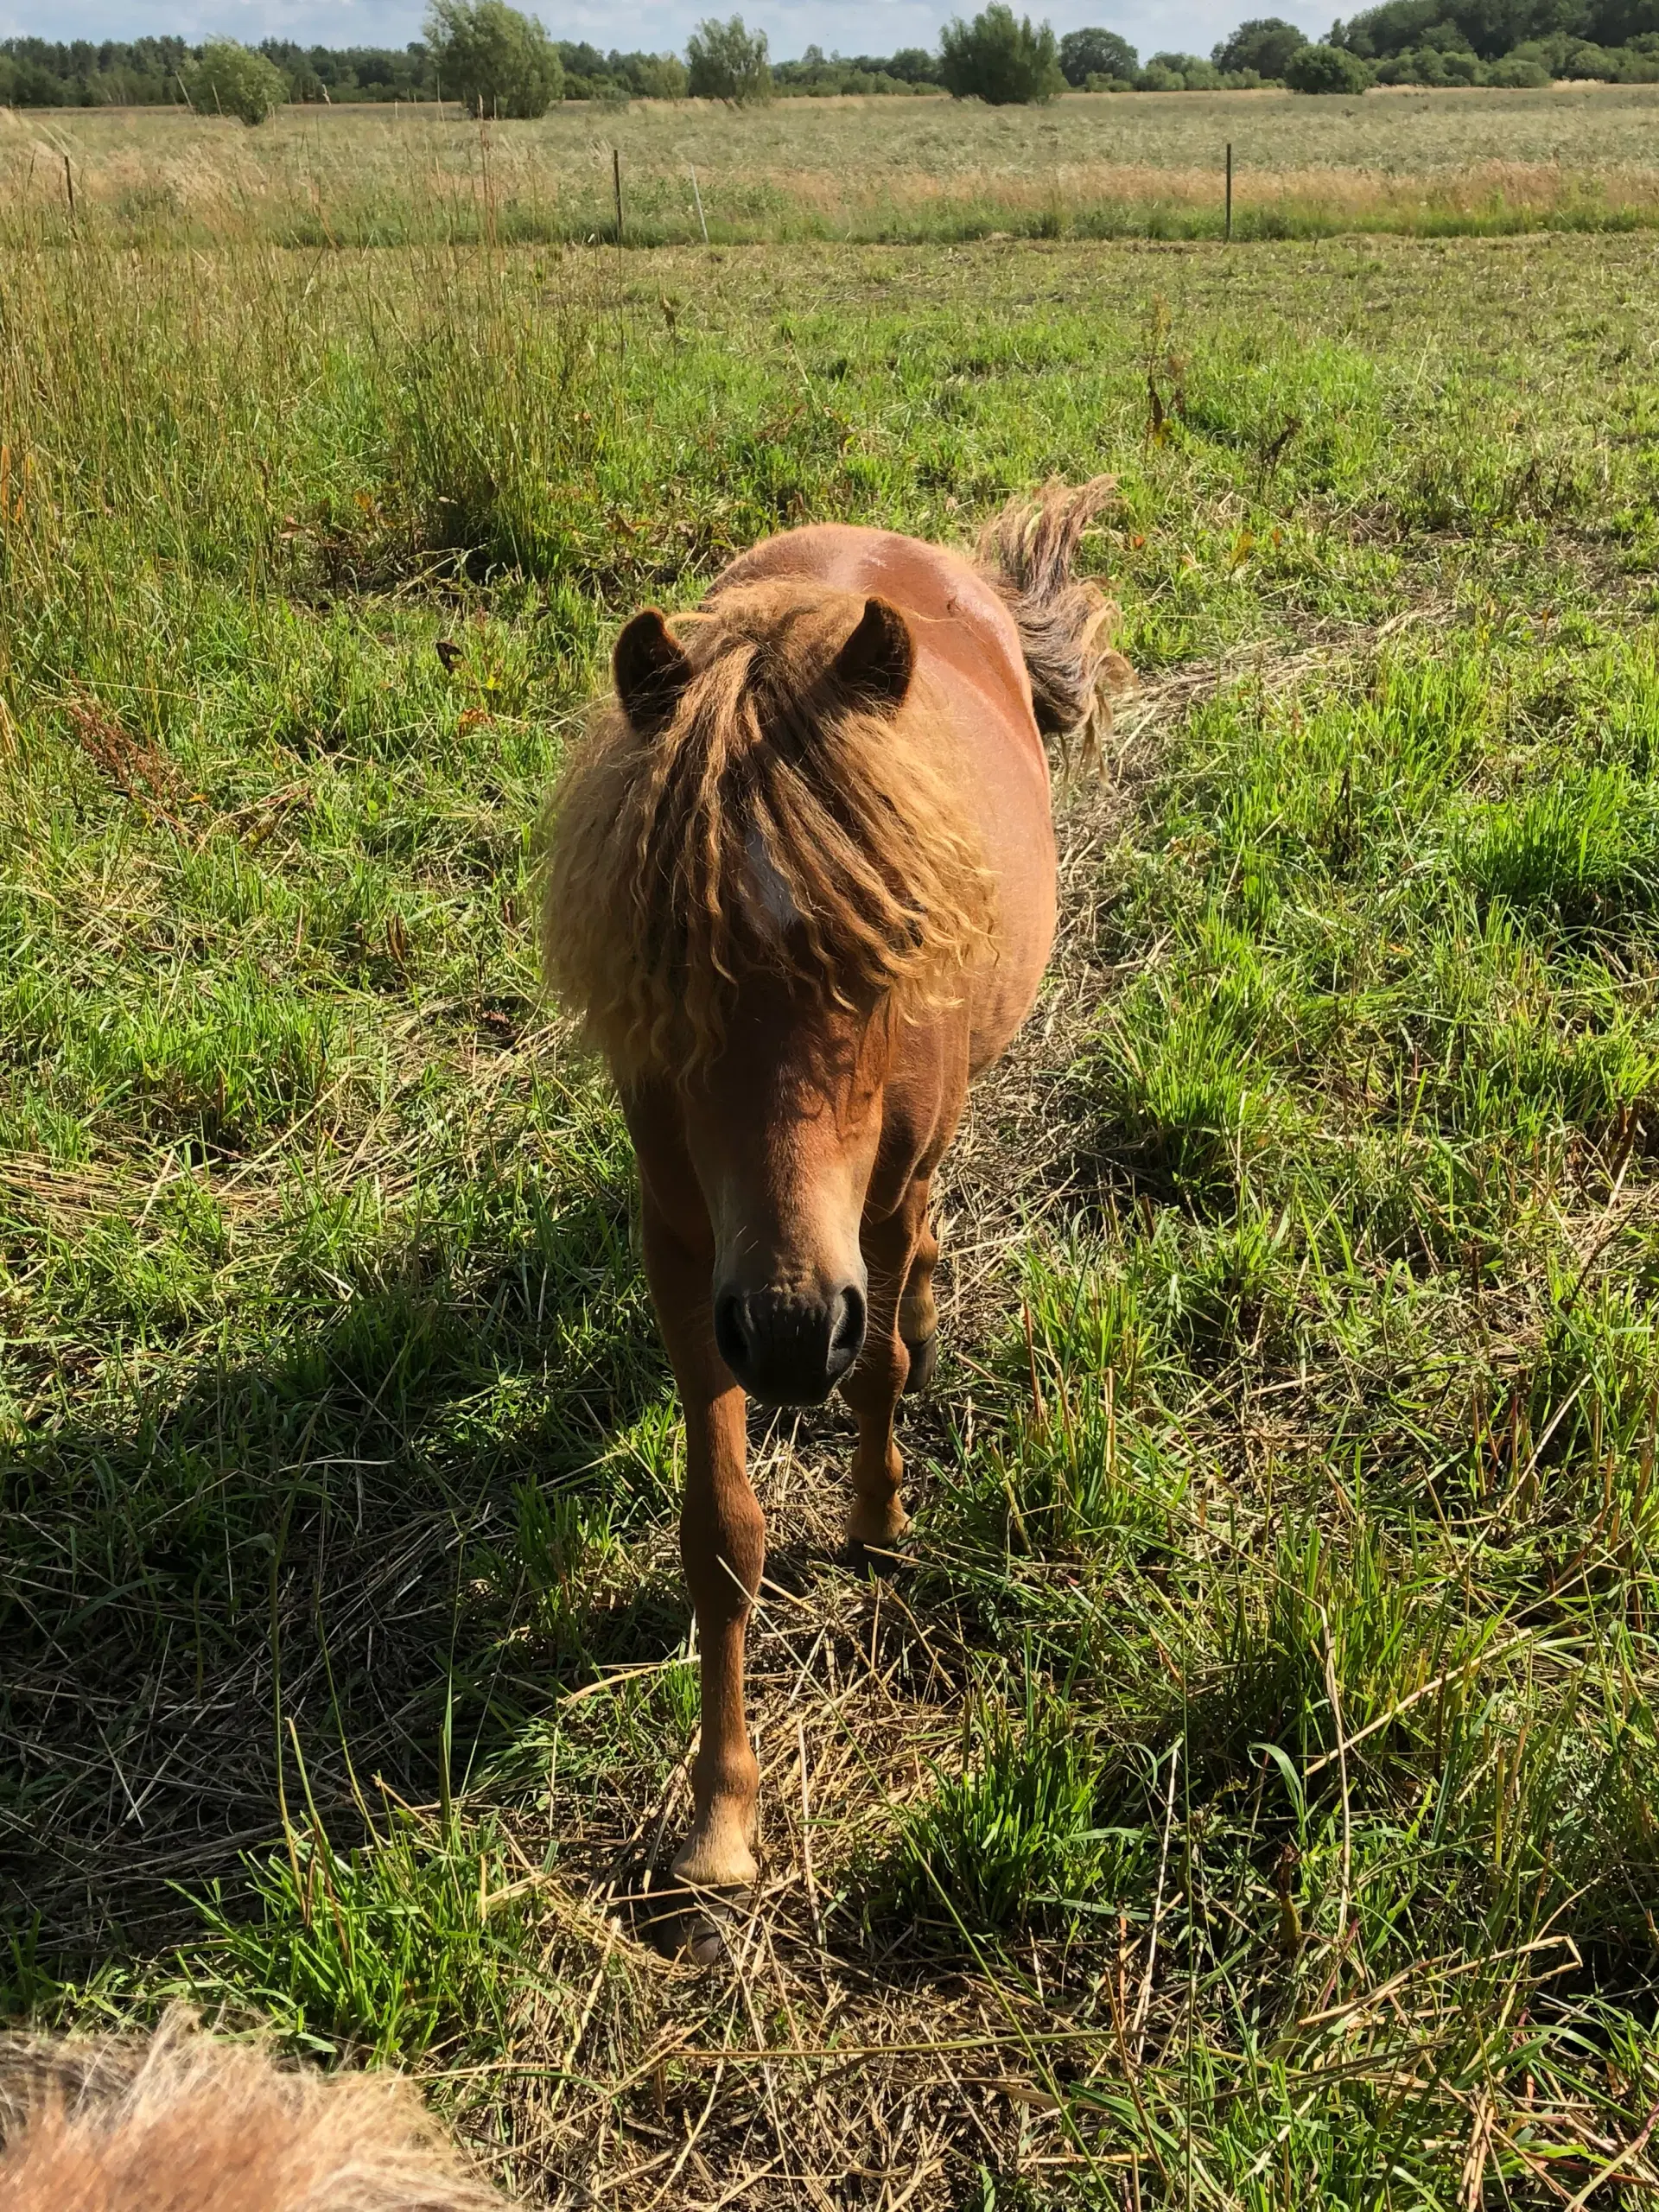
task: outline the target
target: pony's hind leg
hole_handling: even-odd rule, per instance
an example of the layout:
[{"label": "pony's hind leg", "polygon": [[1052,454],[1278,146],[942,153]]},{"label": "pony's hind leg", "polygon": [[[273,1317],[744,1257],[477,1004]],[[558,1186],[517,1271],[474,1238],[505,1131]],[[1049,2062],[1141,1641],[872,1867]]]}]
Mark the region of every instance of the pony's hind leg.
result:
[{"label": "pony's hind leg", "polygon": [[895,1409],[911,1374],[912,1357],[906,1311],[923,1246],[931,1249],[911,1312],[923,1325],[915,1346],[925,1357],[932,1333],[926,1322],[933,1312],[930,1274],[938,1248],[927,1226],[927,1181],[918,1177],[892,1217],[866,1229],[862,1241],[869,1281],[869,1317],[864,1349],[840,1389],[857,1417],[859,1434],[852,1466],[854,1500],[846,1533],[852,1553],[893,1551],[910,1524],[899,1497],[903,1463],[893,1433]]},{"label": "pony's hind leg", "polygon": [[938,1237],[925,1214],[920,1232],[910,1264],[898,1317],[899,1332],[910,1361],[903,1389],[909,1395],[930,1389],[937,1366],[938,1314],[933,1290],[933,1278],[939,1255]]}]

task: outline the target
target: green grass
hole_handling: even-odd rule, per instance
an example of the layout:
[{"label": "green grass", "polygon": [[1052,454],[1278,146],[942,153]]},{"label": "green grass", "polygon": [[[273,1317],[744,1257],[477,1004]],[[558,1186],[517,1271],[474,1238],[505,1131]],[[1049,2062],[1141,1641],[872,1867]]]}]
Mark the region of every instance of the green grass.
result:
[{"label": "green grass", "polygon": [[[504,2180],[687,2204],[805,2189],[914,2202],[1440,2207],[1571,2201],[1636,2138],[1654,2102],[1659,1249],[1652,1167],[1659,1060],[1659,466],[1655,252],[1640,237],[1173,249],[1032,244],[607,254],[116,251],[89,230],[0,268],[0,1478],[4,1486],[0,1888],[7,2011],[59,2023],[145,2019],[181,1993],[327,2062],[409,2065]],[[792,520],[839,515],[963,538],[1014,487],[1107,468],[1122,498],[1090,557],[1115,580],[1142,685],[1096,786],[1064,795],[1067,933],[1035,1041],[987,1093],[948,1193],[941,1388],[907,1415],[919,1559],[896,1587],[867,1590],[831,1564],[849,1427],[838,1413],[754,1432],[775,1560],[753,1640],[768,1874],[735,1977],[703,1979],[656,1957],[613,1899],[666,1864],[683,1819],[696,1690],[673,1533],[682,1442],[633,1249],[631,1160],[615,1103],[539,996],[532,934],[536,821],[617,620],[644,599],[687,604],[731,551]],[[1592,2204],[1659,2181],[1642,2146]]]}]

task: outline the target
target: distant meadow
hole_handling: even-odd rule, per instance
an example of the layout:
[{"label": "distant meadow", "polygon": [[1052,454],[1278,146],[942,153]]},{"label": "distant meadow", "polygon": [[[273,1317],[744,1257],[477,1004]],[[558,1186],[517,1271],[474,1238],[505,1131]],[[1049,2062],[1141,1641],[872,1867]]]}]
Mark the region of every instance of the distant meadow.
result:
[{"label": "distant meadow", "polygon": [[1281,92],[1070,94],[1046,106],[993,108],[944,99],[800,99],[740,110],[703,101],[560,105],[537,122],[478,124],[432,104],[288,107],[257,130],[175,109],[0,111],[0,237],[66,237],[73,223],[123,243],[260,241],[296,246],[615,242],[615,156],[620,159],[624,245],[836,239],[904,244],[992,236],[1197,238],[1223,229],[1224,149],[1233,146],[1236,237],[1243,239],[1361,230],[1427,234],[1644,227],[1659,221],[1659,86],[1560,86],[1536,92],[1375,90],[1359,98],[1310,99]]}]

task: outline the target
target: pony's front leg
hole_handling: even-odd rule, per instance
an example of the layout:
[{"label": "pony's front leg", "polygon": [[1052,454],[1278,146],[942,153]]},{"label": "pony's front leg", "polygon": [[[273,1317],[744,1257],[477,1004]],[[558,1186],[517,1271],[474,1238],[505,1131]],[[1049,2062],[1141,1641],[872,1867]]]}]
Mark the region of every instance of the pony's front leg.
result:
[{"label": "pony's front leg", "polygon": [[742,1887],[753,1880],[759,1770],[747,1731],[744,1689],[744,1649],[747,1618],[764,1567],[766,1525],[746,1472],[745,1398],[715,1348],[710,1295],[712,1252],[690,1251],[646,1203],[644,1216],[644,1256],[654,1305],[679,1388],[684,1415],[687,1466],[680,1527],[682,1559],[697,1624],[702,1692],[700,1741],[692,1768],[694,1819],[690,1834],[673,1861],[675,1872],[689,1885],[714,1889]]},{"label": "pony's front leg", "polygon": [[939,1255],[938,1239],[925,1213],[899,1307],[898,1327],[909,1357],[909,1368],[904,1388],[906,1393],[925,1392],[931,1385],[937,1368],[938,1315],[932,1285]]},{"label": "pony's front leg", "polygon": [[[859,1434],[851,1471],[855,1497],[846,1533],[850,1549],[892,1550],[910,1523],[899,1497],[903,1462],[893,1434],[896,1406],[912,1373],[912,1349],[906,1340],[923,1309],[912,1295],[915,1266],[926,1249],[925,1281],[917,1287],[927,1316],[933,1315],[931,1278],[938,1248],[927,1226],[928,1179],[918,1177],[893,1217],[865,1228],[861,1240],[869,1282],[868,1323],[864,1347],[855,1367],[840,1387],[857,1418]],[[931,1332],[916,1344],[916,1352],[931,1351]]]}]

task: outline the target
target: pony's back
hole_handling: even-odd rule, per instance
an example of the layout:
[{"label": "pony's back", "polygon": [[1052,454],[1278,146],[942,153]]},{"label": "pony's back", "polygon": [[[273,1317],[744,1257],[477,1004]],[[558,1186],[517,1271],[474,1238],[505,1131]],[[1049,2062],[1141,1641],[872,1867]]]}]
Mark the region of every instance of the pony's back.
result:
[{"label": "pony's back", "polygon": [[146,2044],[10,2038],[0,2043],[0,2200],[5,2212],[493,2212],[502,2201],[465,2172],[409,2083],[389,2073],[325,2076],[276,2064],[264,2051],[197,2033],[188,2014],[173,2014]]}]

